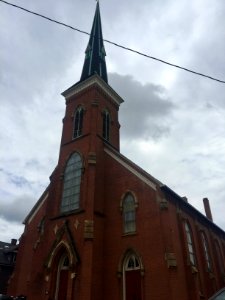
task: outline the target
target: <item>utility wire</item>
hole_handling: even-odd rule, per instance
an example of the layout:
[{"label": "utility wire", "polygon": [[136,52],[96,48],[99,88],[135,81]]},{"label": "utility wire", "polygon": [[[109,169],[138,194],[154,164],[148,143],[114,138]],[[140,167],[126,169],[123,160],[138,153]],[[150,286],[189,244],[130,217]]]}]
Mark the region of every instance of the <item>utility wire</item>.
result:
[{"label": "utility wire", "polygon": [[[158,58],[148,55],[138,51],[122,45],[116,43],[106,39],[103,39],[103,41],[123,49],[137,54],[160,62],[173,67],[192,73],[196,75],[204,77],[221,83],[225,83],[225,81],[196,71],[177,65]],[[8,2],[4,0],[0,0],[2,2],[6,4],[22,10],[26,12],[37,16],[43,18],[47,20],[66,27],[84,34],[89,35],[91,34],[87,32],[59,21],[53,19],[25,8],[12,3]]]}]

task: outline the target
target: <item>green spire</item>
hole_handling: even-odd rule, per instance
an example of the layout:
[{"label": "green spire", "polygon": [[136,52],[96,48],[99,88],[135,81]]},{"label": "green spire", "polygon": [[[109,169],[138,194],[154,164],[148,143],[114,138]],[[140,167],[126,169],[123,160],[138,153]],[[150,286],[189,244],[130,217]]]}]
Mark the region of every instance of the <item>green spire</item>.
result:
[{"label": "green spire", "polygon": [[90,37],[85,53],[85,58],[82,72],[80,81],[82,81],[86,79],[92,75],[97,74],[108,84],[107,71],[105,59],[106,54],[103,42],[103,41],[100,12],[99,6],[99,2],[97,1],[96,9],[93,23]]}]

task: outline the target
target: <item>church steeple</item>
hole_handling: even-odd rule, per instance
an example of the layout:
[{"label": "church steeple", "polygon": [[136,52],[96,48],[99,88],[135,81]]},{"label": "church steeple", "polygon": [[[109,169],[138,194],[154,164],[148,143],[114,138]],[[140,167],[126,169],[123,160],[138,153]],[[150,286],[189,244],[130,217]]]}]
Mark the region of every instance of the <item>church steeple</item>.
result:
[{"label": "church steeple", "polygon": [[85,58],[82,72],[80,81],[82,81],[86,79],[92,75],[97,74],[108,84],[107,71],[105,59],[106,54],[103,42],[103,40],[101,22],[99,3],[100,2],[97,2],[95,14],[93,23],[90,37],[85,53]]}]

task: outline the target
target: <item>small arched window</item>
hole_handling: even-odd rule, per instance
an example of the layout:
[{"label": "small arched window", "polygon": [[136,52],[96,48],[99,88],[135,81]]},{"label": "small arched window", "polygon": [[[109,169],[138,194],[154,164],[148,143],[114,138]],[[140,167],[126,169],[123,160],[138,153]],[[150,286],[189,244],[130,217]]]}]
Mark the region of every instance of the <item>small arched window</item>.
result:
[{"label": "small arched window", "polygon": [[187,242],[187,247],[189,258],[190,263],[192,266],[196,266],[196,259],[194,247],[192,234],[190,226],[186,220],[184,223],[184,224],[186,236]]},{"label": "small arched window", "polygon": [[76,110],[74,118],[74,127],[73,138],[76,138],[82,135],[83,119],[84,110],[80,105]]},{"label": "small arched window", "polygon": [[123,209],[123,217],[124,233],[131,233],[136,231],[136,209],[135,200],[132,194],[130,193],[128,193],[123,200],[122,211]]},{"label": "small arched window", "polygon": [[138,259],[135,254],[131,254],[127,259],[125,263],[125,269],[126,271],[131,270],[140,269],[140,265]]},{"label": "small arched window", "polygon": [[78,209],[80,205],[80,186],[81,180],[82,166],[82,162],[81,157],[76,151],[70,158],[67,163],[65,168],[64,177],[63,192],[61,206],[61,212],[67,212],[73,210]]},{"label": "small arched window", "polygon": [[207,269],[210,273],[212,270],[212,266],[211,259],[209,251],[209,248],[208,241],[204,233],[202,231],[201,233],[202,243],[204,251],[205,258],[206,262]]},{"label": "small arched window", "polygon": [[64,269],[62,268],[67,269],[68,269],[69,265],[69,260],[68,256],[65,256],[63,259],[61,268]]},{"label": "small arched window", "polygon": [[108,111],[106,109],[103,113],[103,138],[108,141],[109,141],[110,127],[110,115]]}]

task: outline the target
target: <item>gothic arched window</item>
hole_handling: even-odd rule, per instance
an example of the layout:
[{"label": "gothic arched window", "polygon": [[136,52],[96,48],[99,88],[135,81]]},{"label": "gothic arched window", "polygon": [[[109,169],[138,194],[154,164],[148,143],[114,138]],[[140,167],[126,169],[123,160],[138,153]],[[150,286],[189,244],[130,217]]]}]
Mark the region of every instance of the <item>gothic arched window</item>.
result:
[{"label": "gothic arched window", "polygon": [[128,193],[123,200],[122,206],[123,216],[124,233],[128,233],[135,232],[136,230],[136,209],[135,200],[132,194],[130,193]]},{"label": "gothic arched window", "polygon": [[196,259],[194,247],[192,234],[190,226],[186,220],[184,223],[184,224],[186,236],[187,242],[187,247],[189,258],[190,263],[192,266],[196,266]]},{"label": "gothic arched window", "polygon": [[208,241],[204,232],[201,232],[202,243],[203,245],[204,252],[206,263],[207,269],[210,273],[212,270],[212,264],[210,255],[209,250],[209,248]]},{"label": "gothic arched window", "polygon": [[76,110],[74,118],[74,125],[73,138],[76,138],[82,135],[83,118],[84,110],[80,105]]},{"label": "gothic arched window", "polygon": [[103,113],[103,138],[108,141],[109,141],[110,127],[110,115],[108,111],[106,109]]},{"label": "gothic arched window", "polygon": [[61,212],[67,212],[73,210],[78,209],[80,205],[80,187],[81,179],[82,167],[82,163],[81,156],[76,152],[72,154],[72,155],[68,161],[65,168],[64,177],[63,192],[61,206]]},{"label": "gothic arched window", "polygon": [[223,259],[221,249],[219,244],[217,240],[215,240],[216,257],[216,260],[218,268],[219,269],[221,274],[224,276],[225,272]]}]

